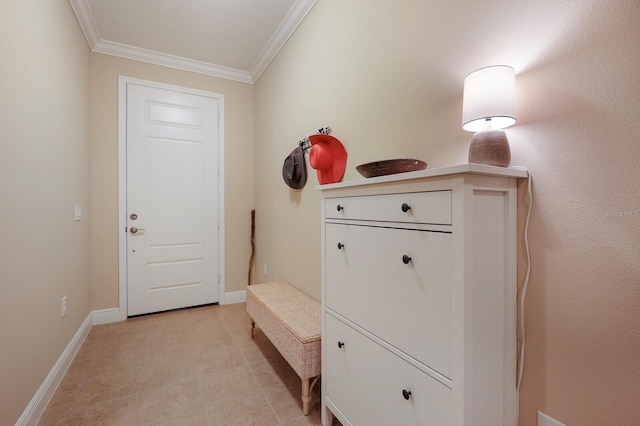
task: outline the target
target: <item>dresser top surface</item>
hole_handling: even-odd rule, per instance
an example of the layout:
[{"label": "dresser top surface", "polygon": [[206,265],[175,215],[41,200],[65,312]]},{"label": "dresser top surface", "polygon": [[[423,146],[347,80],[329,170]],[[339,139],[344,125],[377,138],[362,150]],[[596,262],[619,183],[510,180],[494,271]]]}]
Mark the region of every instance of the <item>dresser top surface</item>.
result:
[{"label": "dresser top surface", "polygon": [[324,185],[319,185],[315,188],[322,190],[352,187],[382,183],[425,178],[444,176],[459,174],[473,174],[498,177],[513,178],[528,178],[529,175],[527,169],[520,167],[509,167],[507,168],[469,163],[460,165],[446,167],[427,169],[418,171],[394,174],[370,178],[365,178]]}]

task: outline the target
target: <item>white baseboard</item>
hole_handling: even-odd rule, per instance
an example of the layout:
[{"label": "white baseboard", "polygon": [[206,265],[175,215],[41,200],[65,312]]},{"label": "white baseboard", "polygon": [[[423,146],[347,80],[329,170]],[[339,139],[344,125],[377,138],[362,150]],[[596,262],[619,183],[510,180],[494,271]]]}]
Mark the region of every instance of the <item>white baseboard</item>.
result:
[{"label": "white baseboard", "polygon": [[220,304],[222,305],[247,302],[246,301],[246,290],[241,290],[243,291],[229,292],[225,293],[224,297],[224,301],[223,299]]},{"label": "white baseboard", "polygon": [[87,317],[83,322],[51,370],[23,413],[16,423],[16,426],[36,425],[54,394],[57,388],[74,358],[88,334],[93,324],[92,312]]},{"label": "white baseboard", "polygon": [[98,325],[116,322],[120,321],[120,312],[119,308],[112,308],[108,309],[104,309],[100,310],[92,311],[93,325]]},{"label": "white baseboard", "polygon": [[564,424],[554,419],[540,411],[538,411],[537,426],[565,426]]}]

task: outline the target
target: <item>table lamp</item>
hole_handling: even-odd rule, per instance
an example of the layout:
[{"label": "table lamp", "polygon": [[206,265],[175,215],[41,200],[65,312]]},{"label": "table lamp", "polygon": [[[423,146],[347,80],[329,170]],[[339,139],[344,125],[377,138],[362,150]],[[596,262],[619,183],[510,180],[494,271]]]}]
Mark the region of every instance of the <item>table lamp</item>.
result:
[{"label": "table lamp", "polygon": [[463,129],[467,131],[476,132],[471,141],[469,151],[469,163],[485,164],[503,167],[509,167],[511,156],[508,140],[503,129],[516,123],[515,72],[512,67],[499,65],[482,68],[471,73],[464,79],[464,86],[462,124]]}]

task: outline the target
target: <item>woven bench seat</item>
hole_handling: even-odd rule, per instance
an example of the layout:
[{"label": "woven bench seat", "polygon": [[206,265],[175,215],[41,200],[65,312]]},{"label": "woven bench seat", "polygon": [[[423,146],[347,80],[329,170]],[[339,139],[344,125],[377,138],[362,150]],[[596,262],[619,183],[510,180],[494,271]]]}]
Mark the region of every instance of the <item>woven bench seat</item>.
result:
[{"label": "woven bench seat", "polygon": [[319,378],[321,369],[321,308],[320,304],[286,282],[274,282],[247,286],[246,309],[251,319],[251,334],[252,338],[256,324],[280,353],[287,361],[302,381],[302,392],[303,414],[308,416],[311,390]]}]

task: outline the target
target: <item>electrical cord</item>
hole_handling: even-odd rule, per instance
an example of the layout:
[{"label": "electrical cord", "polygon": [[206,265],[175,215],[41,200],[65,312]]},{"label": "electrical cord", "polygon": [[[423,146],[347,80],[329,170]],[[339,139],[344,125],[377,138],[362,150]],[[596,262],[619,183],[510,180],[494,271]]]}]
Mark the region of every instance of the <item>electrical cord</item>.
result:
[{"label": "electrical cord", "polygon": [[520,390],[522,382],[525,356],[525,344],[526,340],[525,335],[525,327],[524,306],[531,268],[531,259],[528,238],[528,231],[533,202],[532,197],[532,177],[529,172],[527,187],[528,201],[529,206],[525,222],[524,233],[525,248],[527,260],[527,268],[521,291],[519,303],[519,311],[521,342],[521,346],[517,381],[516,386],[516,397],[517,401],[516,414],[516,422],[519,418],[520,402]]}]

